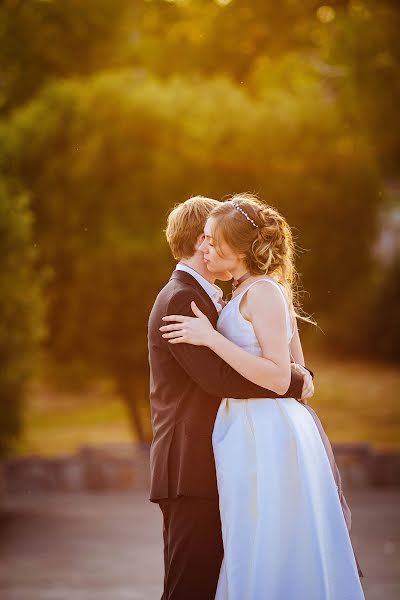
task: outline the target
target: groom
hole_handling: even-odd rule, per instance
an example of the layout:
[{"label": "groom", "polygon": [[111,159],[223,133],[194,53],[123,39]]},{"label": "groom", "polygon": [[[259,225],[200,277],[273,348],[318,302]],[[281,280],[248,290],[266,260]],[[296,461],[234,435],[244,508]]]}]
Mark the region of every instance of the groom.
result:
[{"label": "groom", "polygon": [[[164,562],[165,570],[163,600],[214,600],[223,554],[222,539],[215,468],[212,444],[212,432],[217,411],[222,397],[245,398],[265,397],[276,398],[280,395],[256,385],[245,379],[207,347],[184,344],[170,344],[163,338],[159,329],[163,324],[162,317],[169,314],[193,315],[190,305],[193,299],[215,328],[221,307],[221,290],[214,285],[215,275],[208,272],[200,249],[206,219],[218,201],[202,197],[194,197],[176,206],[168,217],[166,236],[174,258],[179,261],[170,279],[157,296],[149,318],[150,397],[153,437],[150,456],[151,476],[150,500],[159,504],[163,514]],[[293,370],[290,387],[282,397],[307,398],[312,394],[312,378],[305,368],[301,375]],[[221,280],[231,279],[228,273],[218,275]]]}]

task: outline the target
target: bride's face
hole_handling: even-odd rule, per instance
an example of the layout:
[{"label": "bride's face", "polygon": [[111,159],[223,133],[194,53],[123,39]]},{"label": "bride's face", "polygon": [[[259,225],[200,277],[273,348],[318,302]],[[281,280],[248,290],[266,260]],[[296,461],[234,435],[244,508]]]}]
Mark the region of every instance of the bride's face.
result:
[{"label": "bride's face", "polygon": [[203,252],[206,265],[208,270],[212,273],[227,271],[231,272],[236,270],[240,263],[240,259],[224,241],[218,248],[218,251],[214,245],[213,236],[213,224],[214,220],[211,216],[207,221],[205,226],[204,233],[205,238],[199,249]]}]

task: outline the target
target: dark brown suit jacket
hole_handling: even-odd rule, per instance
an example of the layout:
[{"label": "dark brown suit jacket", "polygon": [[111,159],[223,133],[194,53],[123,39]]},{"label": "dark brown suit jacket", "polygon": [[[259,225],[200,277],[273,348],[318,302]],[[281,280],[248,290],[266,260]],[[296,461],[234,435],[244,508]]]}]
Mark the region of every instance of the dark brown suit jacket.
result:
[{"label": "dark brown suit jacket", "polygon": [[218,408],[223,397],[243,398],[270,397],[301,397],[303,376],[293,372],[291,384],[287,392],[282,396],[251,383],[239,374],[207,347],[187,344],[169,344],[158,329],[164,324],[162,317],[169,314],[193,315],[190,304],[193,300],[216,328],[218,314],[211,299],[194,277],[184,271],[174,271],[169,281],[158,295],[151,312],[148,327],[150,374],[150,398],[153,434],[150,456],[151,476],[150,500],[156,501],[167,498],[175,498],[181,495],[208,498],[218,498],[212,443],[212,433]]}]

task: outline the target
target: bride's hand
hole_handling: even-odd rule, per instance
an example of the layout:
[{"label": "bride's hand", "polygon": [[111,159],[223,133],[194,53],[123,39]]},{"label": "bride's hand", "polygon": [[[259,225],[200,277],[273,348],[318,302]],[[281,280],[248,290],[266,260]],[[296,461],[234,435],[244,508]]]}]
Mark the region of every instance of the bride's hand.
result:
[{"label": "bride's hand", "polygon": [[191,302],[191,308],[196,317],[191,317],[179,315],[170,315],[163,317],[163,321],[173,321],[174,323],[160,327],[160,331],[163,332],[162,337],[166,338],[170,344],[185,343],[207,346],[211,343],[212,336],[216,332],[208,319],[200,310],[194,302]]}]

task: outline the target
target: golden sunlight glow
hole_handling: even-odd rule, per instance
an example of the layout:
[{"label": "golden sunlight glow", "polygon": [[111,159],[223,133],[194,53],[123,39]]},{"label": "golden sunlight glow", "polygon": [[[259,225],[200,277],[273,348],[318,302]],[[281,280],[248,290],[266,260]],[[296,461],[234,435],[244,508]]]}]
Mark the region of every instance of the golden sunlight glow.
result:
[{"label": "golden sunlight glow", "polygon": [[322,5],[317,9],[316,14],[318,19],[323,23],[329,23],[334,20],[335,16],[335,11],[331,6],[327,5]]}]

